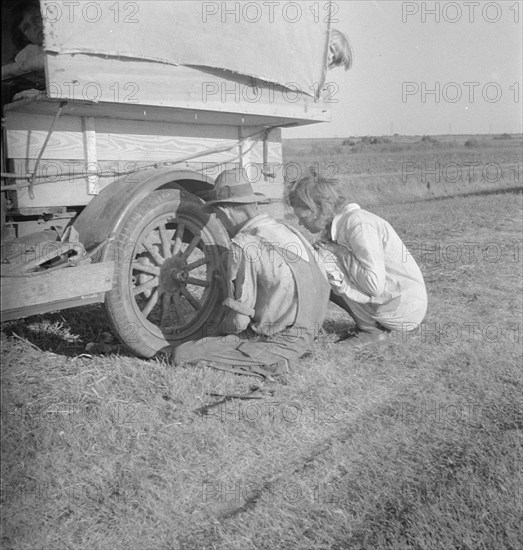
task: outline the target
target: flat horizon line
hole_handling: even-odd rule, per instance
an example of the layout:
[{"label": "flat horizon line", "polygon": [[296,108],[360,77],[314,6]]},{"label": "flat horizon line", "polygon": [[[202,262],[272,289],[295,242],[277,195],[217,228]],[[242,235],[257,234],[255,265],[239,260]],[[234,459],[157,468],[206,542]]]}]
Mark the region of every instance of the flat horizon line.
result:
[{"label": "flat horizon line", "polygon": [[491,133],[457,133],[447,134],[443,133],[439,134],[397,134],[399,133],[391,134],[371,134],[353,135],[341,136],[319,137],[291,137],[283,138],[281,139],[294,140],[308,140],[312,139],[317,140],[342,139],[346,139],[370,137],[421,137],[425,136],[436,137],[453,137],[476,136],[500,136],[504,135],[515,136],[523,139],[523,133],[497,132]]}]

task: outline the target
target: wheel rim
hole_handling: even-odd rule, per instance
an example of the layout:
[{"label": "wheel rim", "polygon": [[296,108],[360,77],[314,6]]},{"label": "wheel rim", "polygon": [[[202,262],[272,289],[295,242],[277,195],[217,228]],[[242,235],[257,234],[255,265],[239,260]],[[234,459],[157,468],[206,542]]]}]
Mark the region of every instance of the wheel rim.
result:
[{"label": "wheel rim", "polygon": [[181,339],[203,326],[211,313],[216,302],[217,292],[212,282],[217,266],[213,240],[210,233],[191,219],[181,216],[165,215],[154,220],[142,232],[134,249],[129,274],[131,300],[136,314],[142,325],[155,335],[170,340]]}]

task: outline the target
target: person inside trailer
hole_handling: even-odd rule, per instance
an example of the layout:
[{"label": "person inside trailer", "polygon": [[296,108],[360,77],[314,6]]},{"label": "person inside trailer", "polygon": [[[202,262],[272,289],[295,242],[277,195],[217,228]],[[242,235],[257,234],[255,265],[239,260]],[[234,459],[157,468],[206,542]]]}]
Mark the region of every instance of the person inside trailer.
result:
[{"label": "person inside trailer", "polygon": [[328,55],[327,62],[328,71],[338,67],[344,67],[346,71],[352,67],[353,61],[353,52],[349,41],[346,35],[337,29],[332,29],[330,34]]},{"label": "person inside trailer", "polygon": [[417,328],[424,318],[427,307],[427,294],[421,270],[397,233],[387,221],[353,203],[346,203],[340,195],[336,181],[312,175],[303,178],[293,184],[288,193],[287,199],[299,221],[309,232],[322,235],[315,245],[321,254],[332,290],[331,300],[350,314],[356,323],[356,331],[340,339],[356,349],[372,344],[386,344],[393,331],[409,332]]},{"label": "person inside trailer", "polygon": [[286,374],[293,360],[307,352],[322,325],[326,315],[330,290],[325,274],[314,256],[312,247],[299,232],[258,211],[258,203],[266,197],[254,193],[250,182],[239,169],[221,172],[216,181],[214,200],[207,202],[204,207],[213,211],[226,228],[232,239],[232,250],[228,259],[223,302],[226,312],[219,336],[208,337],[184,343],[174,349],[174,363],[199,362],[224,370],[244,374],[254,373],[265,377]]},{"label": "person inside trailer", "polygon": [[12,62],[2,66],[2,79],[34,71],[42,70],[44,67],[44,60],[43,43],[44,39],[43,22],[38,0],[29,0],[16,5],[12,10],[11,15],[11,40],[14,46],[19,50]]}]

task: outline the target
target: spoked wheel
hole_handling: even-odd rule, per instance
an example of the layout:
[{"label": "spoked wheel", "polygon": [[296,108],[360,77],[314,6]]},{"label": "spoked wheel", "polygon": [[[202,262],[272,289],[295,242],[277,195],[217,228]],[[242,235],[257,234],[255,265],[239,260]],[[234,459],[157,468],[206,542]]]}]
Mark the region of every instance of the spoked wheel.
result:
[{"label": "spoked wheel", "polygon": [[149,357],[175,343],[192,338],[202,338],[214,331],[219,323],[221,309],[216,275],[221,271],[229,241],[223,226],[216,219],[201,211],[201,201],[192,195],[176,190],[159,190],[151,194],[130,213],[117,237],[118,246],[116,274],[113,289],[106,295],[106,308],[110,319],[120,339],[136,354],[143,357]]}]

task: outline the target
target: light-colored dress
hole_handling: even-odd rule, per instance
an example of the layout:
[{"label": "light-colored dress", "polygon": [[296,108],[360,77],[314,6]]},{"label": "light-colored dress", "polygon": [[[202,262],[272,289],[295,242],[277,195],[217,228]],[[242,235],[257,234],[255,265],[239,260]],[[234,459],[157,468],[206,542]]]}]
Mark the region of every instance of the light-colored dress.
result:
[{"label": "light-colored dress", "polygon": [[372,330],[380,325],[386,329],[405,332],[416,328],[423,320],[427,307],[427,294],[421,270],[401,239],[389,223],[378,216],[360,208],[357,204],[352,203],[345,206],[340,214],[334,218],[326,241],[320,249],[333,292],[342,298],[354,316],[357,326],[362,330]]}]

